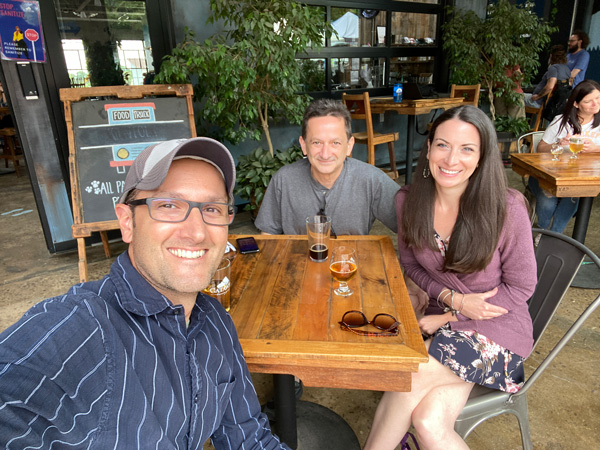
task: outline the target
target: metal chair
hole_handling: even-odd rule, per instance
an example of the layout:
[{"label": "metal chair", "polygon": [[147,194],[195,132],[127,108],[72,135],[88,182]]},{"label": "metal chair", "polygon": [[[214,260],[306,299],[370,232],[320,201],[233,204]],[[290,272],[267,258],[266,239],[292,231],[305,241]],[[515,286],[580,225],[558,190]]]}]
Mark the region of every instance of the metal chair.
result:
[{"label": "metal chair", "polygon": [[352,133],[356,143],[367,145],[368,155],[368,163],[375,166],[375,145],[387,143],[390,163],[390,170],[385,172],[393,179],[398,178],[398,173],[396,168],[396,164],[394,148],[394,142],[399,139],[399,132],[387,133],[373,132],[373,124],[370,106],[370,100],[368,92],[362,94],[352,95],[342,93],[342,100],[350,112],[352,119],[359,120],[365,120],[366,124],[366,131]]},{"label": "metal chair", "polygon": [[[534,349],[548,325],[586,255],[600,269],[600,259],[587,247],[571,238],[556,232],[533,228],[533,232],[542,234],[536,252],[538,283],[535,291],[529,302],[529,310],[533,323]],[[520,427],[523,449],[528,450],[533,449],[528,418],[527,393],[552,361],[600,304],[599,294],[567,331],[561,339],[547,355],[535,371],[527,379],[519,392],[512,394],[475,385],[470,397],[455,424],[455,430],[464,440],[482,421],[509,412],[517,417]]]},{"label": "metal chair", "polygon": [[451,86],[450,97],[455,98],[463,97],[465,103],[473,106],[478,107],[479,98],[480,94],[480,84],[474,85],[458,85],[452,84]]},{"label": "metal chair", "polygon": [[533,131],[522,134],[518,137],[517,141],[517,145],[518,153],[533,153],[537,152],[537,147],[542,138],[544,131]]}]

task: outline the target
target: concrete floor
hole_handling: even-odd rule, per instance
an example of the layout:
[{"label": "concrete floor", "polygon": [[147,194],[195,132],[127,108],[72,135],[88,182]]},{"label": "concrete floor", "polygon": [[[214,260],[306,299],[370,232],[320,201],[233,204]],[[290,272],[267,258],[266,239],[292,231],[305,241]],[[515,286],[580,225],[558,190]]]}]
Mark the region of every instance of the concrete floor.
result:
[{"label": "concrete floor", "polygon": [[[45,298],[63,293],[73,284],[78,282],[77,251],[52,256],[47,250],[28,176],[17,178],[14,173],[0,174],[0,274],[0,331],[18,319],[29,307]],[[535,450],[582,449],[600,449],[600,315],[596,312],[556,360],[528,396],[532,436]],[[313,401],[330,408],[343,417],[354,430],[362,445],[366,441],[374,411],[381,396],[380,392],[305,387],[303,400]],[[530,374],[541,360],[540,356],[558,340],[558,332],[564,331],[597,294],[598,290],[571,288],[536,351],[526,362],[526,373]],[[505,415],[490,420],[479,426],[466,441],[473,450],[501,450],[521,448],[519,431],[515,417]],[[94,246],[88,249],[90,279],[97,279],[106,274],[113,259],[105,259],[101,246]],[[586,242],[591,249],[600,255],[600,206],[597,199],[593,210]],[[262,403],[272,396],[272,376],[254,373],[255,384]],[[253,234],[257,232],[247,213],[240,213],[229,231],[240,234]],[[522,191],[521,179],[507,168],[510,184]],[[114,256],[127,248],[122,242],[115,242],[110,245]],[[377,223],[371,234],[391,234],[383,225]],[[22,214],[8,213],[19,208],[27,212]],[[572,223],[566,233],[570,234]],[[303,448],[299,450],[321,450]]]}]

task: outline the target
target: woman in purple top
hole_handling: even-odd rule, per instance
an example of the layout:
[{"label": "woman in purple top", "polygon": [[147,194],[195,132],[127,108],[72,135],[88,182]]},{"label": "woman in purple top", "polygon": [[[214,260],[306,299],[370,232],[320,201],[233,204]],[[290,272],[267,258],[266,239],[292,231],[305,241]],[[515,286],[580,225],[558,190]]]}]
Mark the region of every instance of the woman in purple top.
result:
[{"label": "woman in purple top", "polygon": [[518,191],[508,188],[493,125],[483,111],[471,106],[462,106],[444,112],[433,124],[426,146],[420,157],[416,173],[421,174],[412,184],[400,190],[396,198],[400,261],[406,273],[429,297],[429,304],[419,324],[424,334],[432,336],[425,341],[431,358],[413,375],[411,392],[386,392],[379,404],[365,449],[394,449],[412,423],[424,448],[437,448],[442,442],[445,448],[469,448],[454,431],[454,423],[467,400],[474,383],[509,392],[516,392],[524,380],[522,362],[530,353],[533,345],[532,326],[527,304],[536,284],[536,266],[526,201]]}]

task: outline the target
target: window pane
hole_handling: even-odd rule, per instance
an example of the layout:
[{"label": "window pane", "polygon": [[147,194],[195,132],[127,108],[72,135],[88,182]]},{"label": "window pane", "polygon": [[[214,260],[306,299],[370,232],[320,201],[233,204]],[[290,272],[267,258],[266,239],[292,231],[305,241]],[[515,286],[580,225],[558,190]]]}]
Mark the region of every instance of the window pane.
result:
[{"label": "window pane", "polygon": [[332,89],[339,90],[361,88],[374,88],[386,85],[383,79],[385,72],[385,58],[334,58],[331,60],[332,68]]},{"label": "window pane", "polygon": [[359,9],[337,8],[331,8],[332,16],[332,26],[337,31],[337,36],[333,35],[331,39],[331,46],[345,46],[356,47],[385,45],[386,25],[386,11]]},{"label": "window pane", "polygon": [[96,85],[101,86],[126,84],[143,84],[145,74],[153,67],[151,53],[150,39],[146,14],[146,1],[134,0],[116,2],[105,0],[71,1],[64,0],[53,0],[63,43],[63,47],[72,87]]},{"label": "window pane", "polygon": [[436,30],[437,16],[433,14],[423,14],[399,12],[392,12],[392,22],[391,31],[392,35],[391,42],[391,46],[412,46],[416,45],[423,46],[431,46],[435,44],[436,38]]},{"label": "window pane", "polygon": [[303,80],[303,84],[301,88],[302,92],[308,92],[325,91],[325,59],[302,59],[297,61],[302,68]]},{"label": "window pane", "polygon": [[390,85],[398,81],[421,83],[422,84],[430,84],[433,82],[434,60],[434,56],[423,56],[419,57],[395,57],[390,59]]}]

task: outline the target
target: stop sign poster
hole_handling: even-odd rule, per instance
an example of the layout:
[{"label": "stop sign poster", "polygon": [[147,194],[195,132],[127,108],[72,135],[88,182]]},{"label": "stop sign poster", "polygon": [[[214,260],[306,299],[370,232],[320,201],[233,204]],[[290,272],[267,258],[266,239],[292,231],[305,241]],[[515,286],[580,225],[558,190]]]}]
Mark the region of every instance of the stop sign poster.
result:
[{"label": "stop sign poster", "polygon": [[0,0],[0,34],[1,58],[4,59],[17,61],[46,62],[45,54],[39,9],[39,3],[35,1]]}]

